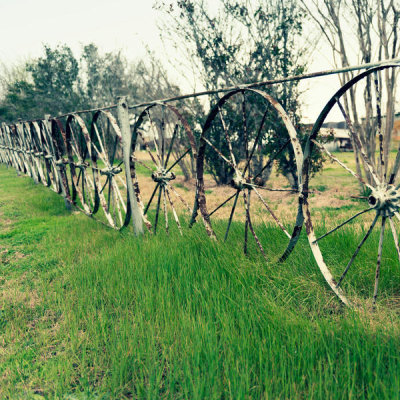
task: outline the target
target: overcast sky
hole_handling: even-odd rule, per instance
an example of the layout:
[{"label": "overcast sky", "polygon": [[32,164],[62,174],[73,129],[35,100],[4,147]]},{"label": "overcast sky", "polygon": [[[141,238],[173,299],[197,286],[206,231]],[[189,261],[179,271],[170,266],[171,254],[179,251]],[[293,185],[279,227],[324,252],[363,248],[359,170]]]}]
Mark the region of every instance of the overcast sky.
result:
[{"label": "overcast sky", "polygon": [[[65,43],[71,47],[75,54],[79,54],[82,44],[93,42],[103,51],[122,49],[127,58],[131,60],[145,56],[144,46],[148,45],[156,54],[159,59],[166,63],[165,50],[159,36],[157,25],[157,19],[161,16],[152,8],[153,0],[71,0],[67,1],[51,0],[0,0],[0,13],[1,17],[0,30],[1,43],[0,48],[0,61],[8,66],[30,57],[36,57],[42,54],[43,43],[53,46]],[[314,121],[325,103],[338,87],[337,77],[330,77],[304,82],[300,88],[309,88],[304,100],[306,106],[303,113],[304,121]],[[316,53],[309,70],[314,71],[333,68],[330,62],[331,53],[329,49],[322,49]],[[185,91],[191,91],[189,83],[184,81],[176,83]],[[174,73],[173,67],[166,65],[173,78],[177,81],[178,75]]]}]

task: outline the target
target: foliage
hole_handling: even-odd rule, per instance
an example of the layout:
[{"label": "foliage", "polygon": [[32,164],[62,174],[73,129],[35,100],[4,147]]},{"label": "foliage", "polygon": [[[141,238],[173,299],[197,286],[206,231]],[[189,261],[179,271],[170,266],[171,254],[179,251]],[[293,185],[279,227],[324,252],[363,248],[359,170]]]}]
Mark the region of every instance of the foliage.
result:
[{"label": "foliage", "polygon": [[79,64],[69,47],[65,45],[59,46],[52,50],[48,45],[44,45],[44,56],[27,64],[27,69],[31,74],[32,79],[35,90],[35,102],[39,104],[43,110],[48,110],[47,113],[52,110],[53,115],[61,113],[66,109],[70,109],[79,104],[80,100],[79,92],[80,88],[79,76]]},{"label": "foliage", "polygon": [[[398,38],[400,15],[400,1],[394,0],[300,0],[303,7],[314,23],[316,34],[332,51],[334,67],[342,68],[363,63],[368,63],[380,60],[396,59],[400,53],[400,42]],[[382,126],[385,169],[389,167],[389,158],[395,114],[398,68],[378,72],[375,78],[372,74],[363,80],[361,84],[351,87],[342,98],[344,108],[363,144],[364,150],[374,165],[377,148],[378,114],[376,108],[380,108],[379,114],[385,117]],[[372,178],[367,167],[359,161],[363,159],[354,143],[353,145],[357,168],[357,172],[360,176],[365,175],[366,180],[372,183]],[[337,75],[341,86],[357,75],[360,71],[349,71]]]},{"label": "foliage", "polygon": [[170,83],[167,74],[161,65],[150,52],[146,61],[129,62],[120,51],[109,52],[102,54],[94,43],[83,46],[81,57],[77,59],[70,48],[66,45],[60,45],[53,48],[47,45],[43,46],[44,55],[17,66],[11,72],[4,70],[0,81],[3,91],[0,101],[0,118],[6,122],[15,122],[18,118],[27,119],[43,118],[46,113],[55,116],[80,109],[92,108],[115,104],[116,98],[121,95],[126,95],[130,104],[178,94],[180,89]]},{"label": "foliage", "polygon": [[[217,10],[213,13],[209,3],[203,0],[178,0],[173,2],[160,0],[155,6],[164,12],[166,19],[162,32],[163,36],[174,43],[176,49],[181,51],[185,58],[191,60],[191,68],[199,75],[202,85],[207,89],[214,89],[229,86],[274,79],[303,73],[306,67],[305,56],[307,49],[299,45],[299,39],[302,33],[304,14],[294,0],[284,2],[277,0],[267,2],[259,0],[251,1],[223,0],[219,1]],[[294,124],[298,126],[300,105],[297,82],[289,82],[282,85],[268,86],[267,91],[280,102],[291,118]],[[231,176],[230,167],[222,164],[215,152],[209,151],[206,156],[209,168],[218,183],[227,183]],[[297,176],[291,177],[295,170],[292,155],[288,149],[278,157],[279,168],[284,172],[293,185],[297,184]],[[223,146],[223,130],[216,127],[210,132],[211,140],[214,144]],[[238,125],[235,105],[232,105],[232,113],[228,113],[226,119],[230,124],[230,129],[237,129]],[[248,104],[253,108],[259,108],[258,112],[262,113],[263,102],[256,100]],[[275,141],[265,148],[267,157],[276,150]],[[284,130],[278,129],[275,136],[281,139],[287,136]],[[208,108],[217,102],[217,98],[210,96]],[[275,128],[270,125],[266,127],[267,131]],[[204,122],[199,115],[198,124]],[[243,136],[238,140],[243,144]]]}]

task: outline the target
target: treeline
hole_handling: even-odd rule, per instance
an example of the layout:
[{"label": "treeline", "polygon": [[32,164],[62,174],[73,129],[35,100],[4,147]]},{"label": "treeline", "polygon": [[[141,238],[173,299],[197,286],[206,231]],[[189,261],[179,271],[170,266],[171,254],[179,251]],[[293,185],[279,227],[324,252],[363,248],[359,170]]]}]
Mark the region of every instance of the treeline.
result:
[{"label": "treeline", "polygon": [[149,50],[145,61],[141,60],[133,62],[128,61],[121,51],[117,51],[101,53],[95,44],[91,43],[83,46],[80,58],[76,57],[71,48],[64,44],[53,47],[44,44],[43,55],[8,69],[4,69],[1,77],[0,120],[4,122],[12,122],[20,118],[27,120],[41,118],[46,114],[54,116],[71,111],[114,104],[117,96],[123,95],[127,96],[131,104],[180,94],[178,87],[170,83],[165,70]]}]

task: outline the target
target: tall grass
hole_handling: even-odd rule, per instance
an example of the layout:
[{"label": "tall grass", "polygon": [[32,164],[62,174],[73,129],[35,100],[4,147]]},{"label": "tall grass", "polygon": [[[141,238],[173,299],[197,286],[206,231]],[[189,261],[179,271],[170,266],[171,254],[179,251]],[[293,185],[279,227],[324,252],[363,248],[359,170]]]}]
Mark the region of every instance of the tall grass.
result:
[{"label": "tall grass", "polygon": [[280,231],[268,227],[271,244],[267,249],[268,263],[255,251],[247,258],[242,253],[242,225],[234,225],[227,244],[210,242],[200,223],[182,237],[177,234],[135,237],[129,232],[115,232],[78,213],[66,212],[62,198],[49,190],[0,166],[0,398],[137,399],[262,399],[297,399],[400,398],[400,347],[398,315],[393,310],[382,308],[379,313],[355,313],[342,307],[323,282],[304,237],[286,264],[277,264],[276,248],[280,248]]}]

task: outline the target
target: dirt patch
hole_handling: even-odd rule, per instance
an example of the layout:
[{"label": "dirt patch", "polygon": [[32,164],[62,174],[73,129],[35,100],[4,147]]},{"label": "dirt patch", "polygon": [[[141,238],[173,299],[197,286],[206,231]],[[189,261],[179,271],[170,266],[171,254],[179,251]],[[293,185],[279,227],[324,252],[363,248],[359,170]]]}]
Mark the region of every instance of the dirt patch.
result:
[{"label": "dirt patch", "polygon": [[26,288],[26,283],[24,282],[27,278],[25,273],[17,279],[14,278],[12,279],[5,277],[0,277],[1,286],[0,287],[0,305],[5,304],[15,306],[23,305],[28,308],[33,309],[41,303],[41,301],[37,292],[35,289],[27,290],[21,290],[25,286]]}]

